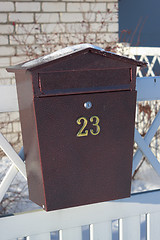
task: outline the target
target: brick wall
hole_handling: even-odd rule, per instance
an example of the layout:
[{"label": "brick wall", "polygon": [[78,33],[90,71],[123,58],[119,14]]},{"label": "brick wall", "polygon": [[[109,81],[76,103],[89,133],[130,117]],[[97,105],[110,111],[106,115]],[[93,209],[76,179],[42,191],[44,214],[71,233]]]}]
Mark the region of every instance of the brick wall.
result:
[{"label": "brick wall", "polygon": [[69,0],[59,1],[53,0],[41,1],[21,0],[19,1],[0,1],[0,79],[1,83],[6,83],[10,84],[13,77],[12,73],[7,73],[5,69],[6,66],[13,65],[25,61],[29,57],[25,55],[31,55],[30,58],[36,57],[35,53],[39,55],[53,51],[64,46],[84,42],[89,42],[104,47],[118,40],[118,0],[75,0],[73,1]]},{"label": "brick wall", "polygon": [[[32,58],[49,53],[66,46],[86,42],[91,43],[105,48],[117,42],[118,38],[118,0],[63,0],[59,1],[53,0],[19,0],[3,1],[0,1],[0,84],[12,84],[14,81],[14,74],[6,72],[5,68],[8,66],[17,64]],[[11,131],[19,133],[19,127],[17,122],[8,128]],[[4,118],[0,116],[0,122]],[[9,123],[13,122],[9,118]],[[15,131],[14,126],[18,126]]]}]

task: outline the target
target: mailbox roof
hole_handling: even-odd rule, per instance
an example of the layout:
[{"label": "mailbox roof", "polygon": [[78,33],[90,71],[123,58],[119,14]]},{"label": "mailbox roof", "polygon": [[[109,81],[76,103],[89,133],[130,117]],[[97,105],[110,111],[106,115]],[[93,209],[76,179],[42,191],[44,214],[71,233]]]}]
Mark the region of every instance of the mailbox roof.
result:
[{"label": "mailbox roof", "polygon": [[89,44],[78,44],[80,45],[75,45],[64,48],[47,55],[43,56],[33,60],[28,61],[24,63],[14,66],[9,67],[7,70],[12,72],[12,71],[20,69],[28,70],[42,65],[61,58],[66,57],[70,55],[70,56],[74,54],[79,52],[90,51],[94,53],[102,55],[105,57],[109,57],[114,58],[118,60],[118,59],[125,62],[135,65],[140,66],[144,66],[147,64],[144,62],[138,61],[130,58],[118,55],[115,53],[107,51],[99,47]]}]

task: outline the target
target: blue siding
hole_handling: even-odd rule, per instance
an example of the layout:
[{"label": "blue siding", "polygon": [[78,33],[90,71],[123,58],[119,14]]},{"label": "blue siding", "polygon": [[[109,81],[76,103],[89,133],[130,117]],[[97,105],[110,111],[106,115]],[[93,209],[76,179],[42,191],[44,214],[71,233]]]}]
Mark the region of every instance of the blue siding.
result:
[{"label": "blue siding", "polygon": [[[160,0],[119,0],[119,34],[120,42],[125,41],[126,41],[130,42],[132,46],[150,46],[159,47],[160,45],[160,20],[159,22],[160,16]],[[127,30],[127,33],[124,31]]]}]

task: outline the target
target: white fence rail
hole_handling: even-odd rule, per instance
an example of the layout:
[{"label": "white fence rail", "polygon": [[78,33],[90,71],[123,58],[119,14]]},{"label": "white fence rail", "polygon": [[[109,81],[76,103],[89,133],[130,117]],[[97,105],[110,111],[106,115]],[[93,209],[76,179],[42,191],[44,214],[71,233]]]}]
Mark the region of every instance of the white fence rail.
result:
[{"label": "white fence rail", "polygon": [[103,203],[95,204],[50,212],[40,211],[12,216],[3,218],[0,218],[1,240],[16,239],[19,237],[30,236],[26,239],[33,240],[38,239],[49,240],[50,236],[53,231],[59,231],[59,240],[83,240],[82,226],[89,226],[90,231],[90,240],[111,240],[113,231],[112,220],[118,220],[117,230],[120,240],[141,240],[141,216],[145,215],[147,220],[143,223],[149,227],[146,232],[147,240],[158,240],[160,231],[159,227],[160,213],[160,191],[155,191],[146,193],[134,195],[126,199]]},{"label": "white fence rail", "polygon": [[[114,240],[114,234],[118,234],[117,240],[138,240],[142,239],[142,225],[146,225],[146,227],[144,239],[151,240],[158,240],[160,235],[160,191],[155,191],[146,193],[133,195],[129,198],[121,200],[113,201],[85,206],[55,211],[46,213],[45,211],[41,210],[30,213],[21,214],[2,218],[0,218],[0,239],[3,240],[20,239],[24,237],[28,240],[44,240],[55,239],[53,232],[58,231],[58,240],[85,240],[83,232],[86,225],[89,227],[89,235],[87,240]],[[135,170],[139,163],[143,153],[148,159],[148,160],[155,169],[158,174],[160,174],[160,164],[149,148],[149,142],[157,130],[160,125],[160,113],[158,113],[156,118],[147,134],[143,139],[136,129],[135,132],[135,140],[137,143],[139,148],[134,156],[133,169]],[[0,145],[6,154],[12,161],[12,165],[7,174],[0,185],[0,198],[2,199],[7,189],[18,170],[25,176],[26,176],[24,165],[20,158],[9,145],[1,134],[0,137]],[[145,100],[151,100],[160,99],[160,91],[158,91],[160,84],[160,77],[152,77],[148,78],[137,78],[138,101]],[[9,111],[17,111],[18,109],[15,86],[0,86],[0,112]],[[117,226],[112,224],[114,220],[118,220]],[[142,223],[142,216],[144,220]]]},{"label": "white fence rail", "polygon": [[138,67],[137,76],[142,77],[147,76],[155,76],[160,75],[160,48],[156,47],[124,47],[121,43],[117,49],[117,53],[121,54],[140,61],[144,61],[147,62],[148,66],[147,64],[146,72],[145,70],[144,72],[139,68]]}]

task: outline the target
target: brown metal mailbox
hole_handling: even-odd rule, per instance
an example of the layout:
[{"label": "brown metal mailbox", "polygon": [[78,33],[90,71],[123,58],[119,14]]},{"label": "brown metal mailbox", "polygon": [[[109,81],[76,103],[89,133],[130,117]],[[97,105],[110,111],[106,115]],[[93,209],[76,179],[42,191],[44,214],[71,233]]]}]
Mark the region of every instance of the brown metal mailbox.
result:
[{"label": "brown metal mailbox", "polygon": [[136,94],[135,88],[136,78],[136,70],[137,66],[143,66],[144,63],[133,60],[110,53],[91,45],[79,45],[71,48],[67,48],[49,55],[7,69],[8,71],[15,72],[17,87],[25,155],[29,189],[29,195],[31,200],[41,206],[47,211],[71,207],[117,199],[130,196],[131,175],[134,133]]}]

